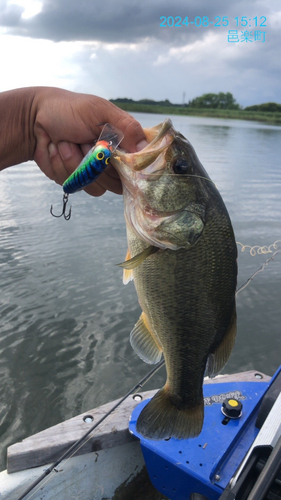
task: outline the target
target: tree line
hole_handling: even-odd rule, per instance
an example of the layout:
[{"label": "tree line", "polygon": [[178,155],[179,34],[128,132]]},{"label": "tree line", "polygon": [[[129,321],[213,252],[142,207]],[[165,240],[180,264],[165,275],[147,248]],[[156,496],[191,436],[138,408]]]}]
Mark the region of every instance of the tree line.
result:
[{"label": "tree line", "polygon": [[[185,107],[201,109],[221,109],[242,110],[243,108],[238,104],[230,91],[226,93],[220,92],[218,93],[207,93],[195,98],[187,103],[181,104],[173,104],[167,99],[160,101],[156,101],[152,99],[142,99],[137,101],[129,98],[124,98],[110,99],[111,102],[117,103],[125,103],[168,106]],[[257,105],[248,106],[244,108],[244,111],[271,112],[281,112],[281,105],[274,102],[270,102]]]}]

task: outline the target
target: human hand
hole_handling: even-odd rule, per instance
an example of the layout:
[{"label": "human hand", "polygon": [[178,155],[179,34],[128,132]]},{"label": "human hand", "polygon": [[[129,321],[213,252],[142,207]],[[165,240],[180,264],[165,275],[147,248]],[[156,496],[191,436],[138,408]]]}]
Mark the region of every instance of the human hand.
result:
[{"label": "human hand", "polygon": [[[141,150],[147,143],[144,133],[139,123],[130,115],[104,99],[91,95],[75,93],[55,88],[41,88],[36,92],[34,101],[35,111],[34,132],[36,143],[34,154],[34,159],[43,172],[50,178],[61,185],[77,167],[100,134],[101,130],[99,124],[107,122],[123,132],[124,138],[121,144],[123,149],[132,152]],[[86,192],[94,196],[101,196],[107,189],[118,194],[122,194],[122,184],[116,171],[110,164],[96,181],[86,188]]]}]

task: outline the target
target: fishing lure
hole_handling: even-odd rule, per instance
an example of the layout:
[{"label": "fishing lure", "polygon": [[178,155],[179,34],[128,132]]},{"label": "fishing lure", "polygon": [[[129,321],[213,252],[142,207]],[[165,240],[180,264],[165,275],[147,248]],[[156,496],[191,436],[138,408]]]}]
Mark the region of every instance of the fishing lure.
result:
[{"label": "fishing lure", "polygon": [[109,163],[111,156],[118,146],[124,137],[123,133],[113,126],[107,123],[106,122],[97,141],[80,163],[76,169],[67,179],[62,185],[64,193],[63,198],[63,207],[61,215],[54,215],[51,205],[50,213],[55,217],[60,217],[64,215],[65,220],[69,220],[71,216],[71,207],[68,214],[66,214],[66,207],[69,194],[71,194],[81,190],[96,180],[103,172]]}]

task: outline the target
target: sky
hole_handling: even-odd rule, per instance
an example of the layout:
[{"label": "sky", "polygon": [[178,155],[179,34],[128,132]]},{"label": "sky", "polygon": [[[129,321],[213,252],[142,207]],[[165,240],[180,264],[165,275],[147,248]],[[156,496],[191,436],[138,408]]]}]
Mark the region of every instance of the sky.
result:
[{"label": "sky", "polygon": [[280,0],[195,0],[0,0],[0,91],[21,87],[42,85],[59,87],[74,91],[94,94],[106,98],[128,97],[136,100],[147,98],[158,100],[169,100],[174,103],[186,102],[205,93],[231,92],[238,103],[243,107],[270,101],[281,103],[281,4]]}]

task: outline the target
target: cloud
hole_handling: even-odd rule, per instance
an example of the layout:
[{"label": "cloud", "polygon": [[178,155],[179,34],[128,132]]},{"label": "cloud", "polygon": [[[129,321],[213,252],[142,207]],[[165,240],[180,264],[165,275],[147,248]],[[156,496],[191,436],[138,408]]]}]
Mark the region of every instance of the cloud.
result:
[{"label": "cloud", "polygon": [[231,23],[235,17],[243,15],[249,17],[274,14],[280,10],[277,0],[273,0],[267,4],[262,3],[258,0],[250,0],[227,3],[227,8],[225,0],[217,0],[210,2],[199,0],[195,3],[190,0],[177,0],[173,1],[149,0],[118,0],[96,0],[92,2],[88,0],[45,0],[41,1],[41,11],[32,17],[26,18],[22,17],[24,7],[16,5],[20,1],[14,0],[3,1],[3,6],[0,13],[0,25],[5,26],[11,34],[60,41],[80,40],[110,42],[124,42],[129,43],[142,41],[147,38],[161,40],[167,44],[178,45],[190,40],[203,38],[206,31],[221,30],[222,27],[197,27],[193,26],[173,28],[160,28],[160,16],[180,16],[183,20],[187,15],[190,20],[194,20],[196,16],[205,16],[214,21],[216,16],[227,16]]},{"label": "cloud", "polygon": [[[244,47],[240,45],[234,46],[228,44],[223,33],[207,33],[202,40],[196,41],[178,48],[172,47],[168,48],[159,41],[152,42],[148,40],[138,44],[110,44],[96,43],[81,47],[74,59],[76,67],[79,67],[76,90],[93,93],[100,95],[106,98],[129,97],[136,99],[150,97],[158,100],[169,99],[173,102],[181,103],[185,91],[187,101],[206,92],[232,92],[240,104],[245,105],[254,104],[259,98],[263,101],[272,100],[279,90],[279,79],[278,75],[273,79],[270,72],[261,72],[260,63],[262,47],[254,45]],[[249,59],[253,62],[249,66]]]},{"label": "cloud", "polygon": [[[121,97],[167,99],[173,102],[181,102],[184,91],[188,100],[207,92],[231,91],[238,102],[244,106],[270,100],[281,102],[280,80],[281,76],[279,49],[281,42],[281,9],[278,0],[272,0],[266,4],[261,0],[246,0],[235,2],[199,0],[195,3],[190,0],[142,0],[94,0],[41,0],[2,0],[0,8],[0,25],[7,50],[0,53],[0,62],[4,68],[12,59],[13,69],[5,73],[0,83],[2,89],[8,86],[40,84],[62,86],[71,90],[95,93],[107,98]],[[188,26],[160,28],[160,16],[180,16],[183,20],[188,15],[189,22],[196,19],[198,25],[205,15],[212,22],[220,20],[220,26]],[[228,39],[228,29],[236,29],[240,39],[243,30],[251,31],[253,40],[255,30],[265,31],[265,42],[259,41],[231,43]],[[236,17],[241,25],[242,15],[251,18],[253,26],[249,27],[236,26]],[[265,29],[255,27],[254,17],[258,22],[263,15],[267,18]],[[224,15],[229,22],[229,26],[221,26]]]},{"label": "cloud", "polygon": [[16,4],[8,4],[8,2],[3,2],[0,6],[0,25],[4,27],[15,28],[17,29],[21,20],[21,17],[24,11],[24,7],[20,5]]}]

